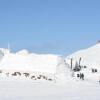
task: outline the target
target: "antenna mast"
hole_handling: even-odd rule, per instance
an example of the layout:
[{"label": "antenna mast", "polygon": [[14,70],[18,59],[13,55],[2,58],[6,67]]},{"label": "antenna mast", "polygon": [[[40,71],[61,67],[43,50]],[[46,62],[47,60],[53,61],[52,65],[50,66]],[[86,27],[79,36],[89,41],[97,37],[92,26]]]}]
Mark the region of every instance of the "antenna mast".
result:
[{"label": "antenna mast", "polygon": [[8,49],[10,52],[10,44],[8,42]]}]

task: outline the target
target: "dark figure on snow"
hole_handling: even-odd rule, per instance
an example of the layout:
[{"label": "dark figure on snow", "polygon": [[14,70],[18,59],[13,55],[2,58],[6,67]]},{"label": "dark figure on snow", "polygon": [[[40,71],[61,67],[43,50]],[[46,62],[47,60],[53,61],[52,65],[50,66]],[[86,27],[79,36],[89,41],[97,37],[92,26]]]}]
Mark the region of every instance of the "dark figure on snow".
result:
[{"label": "dark figure on snow", "polygon": [[80,74],[77,74],[77,77],[80,78]]},{"label": "dark figure on snow", "polygon": [[84,80],[84,75],[85,74],[81,73],[81,79]]},{"label": "dark figure on snow", "polygon": [[99,83],[100,85],[100,81],[99,79]]},{"label": "dark figure on snow", "polygon": [[100,75],[99,77],[99,80],[98,81],[100,85]]}]

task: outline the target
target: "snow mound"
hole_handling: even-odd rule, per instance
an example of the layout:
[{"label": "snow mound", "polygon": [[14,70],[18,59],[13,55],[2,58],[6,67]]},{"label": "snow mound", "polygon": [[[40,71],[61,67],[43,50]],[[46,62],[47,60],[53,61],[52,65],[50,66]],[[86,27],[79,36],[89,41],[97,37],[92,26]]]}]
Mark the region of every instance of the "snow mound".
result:
[{"label": "snow mound", "polygon": [[[13,71],[17,71],[32,72],[38,72],[49,73],[53,74],[58,73],[56,74],[60,73],[63,73],[64,71],[64,69],[63,68],[67,65],[64,63],[64,59],[61,56],[49,54],[38,54],[30,53],[26,50],[22,50],[16,53],[11,53],[5,54],[0,63],[0,70]],[[58,72],[59,67],[60,69]]]},{"label": "snow mound", "polygon": [[10,52],[10,50],[9,49],[1,48],[0,47],[0,51],[5,54],[9,54]]},{"label": "snow mound", "polygon": [[59,62],[56,68],[56,73],[57,81],[60,81],[62,83],[66,83],[67,79],[70,78],[70,72],[71,74],[69,67],[69,66],[66,62],[64,58],[61,58],[60,57]]},{"label": "snow mound", "polygon": [[16,54],[20,55],[24,55],[22,56],[27,55],[30,53],[28,51],[24,49],[25,50],[22,50],[16,53]]}]

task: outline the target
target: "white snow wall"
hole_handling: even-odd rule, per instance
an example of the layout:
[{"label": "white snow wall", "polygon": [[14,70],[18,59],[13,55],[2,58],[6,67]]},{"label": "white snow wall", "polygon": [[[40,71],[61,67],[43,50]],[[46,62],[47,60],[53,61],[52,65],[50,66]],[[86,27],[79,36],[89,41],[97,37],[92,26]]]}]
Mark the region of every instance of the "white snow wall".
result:
[{"label": "white snow wall", "polygon": [[50,73],[55,75],[55,74],[59,75],[57,74],[62,75],[62,74],[65,75],[63,74],[68,73],[67,70],[68,72],[68,67],[67,67],[68,65],[66,64],[64,59],[63,58],[63,57],[57,55],[47,54],[36,54],[30,53],[26,50],[21,50],[23,51],[20,51],[16,53],[9,53],[5,54],[0,63],[0,69],[3,70],[20,71],[37,72]]}]

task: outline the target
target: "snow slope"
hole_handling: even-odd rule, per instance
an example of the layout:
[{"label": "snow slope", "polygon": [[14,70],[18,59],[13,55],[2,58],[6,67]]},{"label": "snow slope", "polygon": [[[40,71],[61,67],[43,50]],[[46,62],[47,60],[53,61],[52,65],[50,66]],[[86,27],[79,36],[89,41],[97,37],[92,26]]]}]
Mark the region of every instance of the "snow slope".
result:
[{"label": "snow slope", "polygon": [[81,64],[84,65],[85,65],[91,68],[96,68],[100,69],[100,43],[97,44],[89,48],[82,50],[81,50],[70,55],[66,57],[66,63],[67,61],[70,65],[70,59],[73,58],[73,63],[74,65],[76,61],[79,61],[80,56],[82,59]]}]

